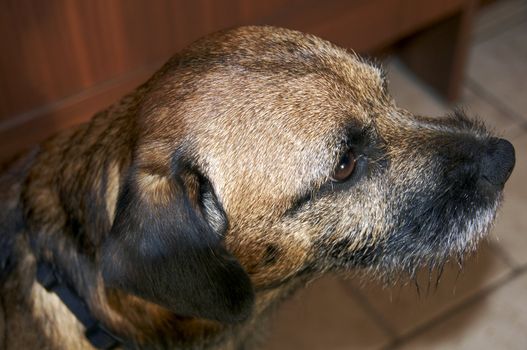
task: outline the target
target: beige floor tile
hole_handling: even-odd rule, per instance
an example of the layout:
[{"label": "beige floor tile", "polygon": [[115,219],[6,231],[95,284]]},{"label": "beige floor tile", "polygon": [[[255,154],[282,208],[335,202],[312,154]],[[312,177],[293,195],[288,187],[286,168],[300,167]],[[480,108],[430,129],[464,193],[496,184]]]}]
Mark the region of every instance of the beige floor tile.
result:
[{"label": "beige floor tile", "polygon": [[422,334],[401,347],[406,350],[415,349],[484,350],[527,350],[527,273],[505,284],[476,303],[450,318],[445,320],[441,324]]},{"label": "beige floor tile", "polygon": [[[433,116],[441,116],[451,112],[453,108],[442,102],[429,87],[427,87],[418,79],[397,59],[392,59],[385,65],[388,71],[389,87],[391,93],[398,105],[414,113]],[[500,136],[510,138],[518,135],[522,130],[521,126],[522,122],[504,114],[488,101],[478,95],[469,88],[465,87],[462,92],[461,100],[457,103],[456,107],[463,108],[469,116],[476,117],[481,120],[493,131]]]},{"label": "beige floor tile", "polygon": [[527,264],[527,185],[526,181],[527,177],[527,134],[511,141],[515,145],[516,157],[516,165],[511,177],[505,186],[504,197],[504,203],[499,213],[492,235],[498,240],[498,244],[507,252],[517,264]]},{"label": "beige floor tile", "polygon": [[484,42],[475,44],[471,51],[468,67],[468,76],[481,87],[499,99],[517,115],[527,119],[527,18],[524,22]]},{"label": "beige floor tile", "polygon": [[[444,103],[428,88],[424,85],[397,59],[391,59],[385,67],[388,71],[389,87],[391,93],[398,105],[414,113],[433,116],[441,116],[451,112],[453,108],[448,106]],[[488,101],[478,95],[469,88],[463,87],[461,100],[456,106],[464,109],[468,115],[480,119],[493,131],[498,135],[503,137],[510,138],[515,136],[524,131],[521,126],[522,122],[504,114]]]},{"label": "beige floor tile", "polygon": [[476,117],[484,122],[487,127],[498,136],[510,139],[517,136],[525,130],[522,127],[522,122],[512,118],[499,111],[496,107],[475,93],[470,88],[464,87],[462,93],[461,100],[458,106],[464,109],[469,116]]},{"label": "beige floor tile", "polygon": [[417,114],[432,116],[439,116],[449,112],[451,110],[439,100],[432,92],[430,88],[425,85],[419,80],[397,59],[393,58],[384,66],[388,70],[389,89],[391,94],[396,101],[397,105],[410,111]]},{"label": "beige floor tile", "polygon": [[473,41],[479,41],[486,40],[506,29],[511,28],[527,18],[527,1],[523,0],[501,0],[482,7],[477,16],[475,27],[473,33]]},{"label": "beige floor tile", "polygon": [[266,345],[261,348],[267,350],[299,350],[376,349],[387,343],[388,339],[352,297],[348,294],[339,281],[333,277],[328,277],[316,282],[300,292],[282,306],[271,322],[270,336]]},{"label": "beige floor tile", "polygon": [[[291,349],[362,349],[377,348],[388,342],[389,338],[364,310],[345,288],[347,283],[356,291],[356,283],[348,281],[342,282],[334,278],[325,278],[299,293],[280,308],[272,320],[268,340],[262,349],[268,350]],[[421,297],[413,286],[385,289],[371,283],[359,290],[377,312],[386,320],[397,333],[404,334],[450,310],[454,309],[483,288],[504,279],[511,270],[487,245],[481,247],[479,253],[467,262],[461,275],[454,267],[447,269],[437,290],[426,292],[426,283],[421,282]],[[516,110],[522,106],[517,96],[521,94],[522,80],[518,75],[519,62],[510,57],[501,57],[500,51],[505,55],[523,55],[523,42],[518,41],[518,35],[524,30],[521,25],[501,35],[494,32],[492,38],[477,44],[472,53],[469,75],[472,79]],[[443,115],[451,110],[436,95],[409,72],[399,60],[393,59],[387,65],[390,90],[399,105],[415,113],[430,115]],[[504,210],[493,233],[500,238],[499,244],[518,262],[527,260],[527,237],[522,241],[515,232],[527,232],[527,219],[523,220],[521,213],[527,212],[525,190],[514,190],[510,196],[507,192]],[[466,87],[463,92],[462,102],[469,114],[478,116],[501,135],[508,138],[518,135],[521,131],[518,121],[503,116],[490,102],[486,101]],[[511,18],[511,7],[504,6],[494,17],[489,15],[480,22],[479,37],[495,30],[501,21]],[[465,329],[472,330],[474,325],[465,319],[450,331],[455,335],[444,343],[434,341],[433,336],[427,337],[438,348],[450,349],[461,343]],[[527,149],[527,143],[520,138],[516,145],[517,154],[525,153],[521,148]],[[429,345],[428,340],[418,339],[415,348],[424,348]],[[516,186],[517,169],[506,189]],[[495,342],[492,348],[500,350],[505,342]],[[470,318],[479,317],[477,310],[471,313]],[[498,41],[506,39],[506,45]],[[490,318],[479,322],[491,322]],[[504,66],[506,76],[502,77]],[[466,348],[486,348],[474,346]],[[496,41],[494,37],[503,38]],[[514,77],[511,84],[510,76]]]},{"label": "beige floor tile", "polygon": [[488,242],[483,242],[475,255],[467,259],[461,273],[457,265],[453,263],[446,267],[436,290],[434,278],[428,288],[429,282],[428,274],[425,270],[420,277],[419,294],[413,282],[398,287],[384,288],[374,282],[358,288],[354,283],[352,287],[358,290],[368,301],[376,311],[395,331],[399,335],[407,333],[426,322],[435,318],[446,311],[455,307],[483,288],[504,277],[510,272],[510,268],[493,252]]}]

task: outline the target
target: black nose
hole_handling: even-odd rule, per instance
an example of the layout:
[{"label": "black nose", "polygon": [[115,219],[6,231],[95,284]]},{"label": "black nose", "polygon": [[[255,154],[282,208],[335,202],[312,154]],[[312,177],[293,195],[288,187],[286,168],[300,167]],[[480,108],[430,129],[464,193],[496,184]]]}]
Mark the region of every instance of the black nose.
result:
[{"label": "black nose", "polygon": [[502,187],[509,177],[515,165],[515,151],[513,145],[508,141],[504,139],[492,139],[484,152],[481,162],[481,169],[480,176],[491,184]]}]

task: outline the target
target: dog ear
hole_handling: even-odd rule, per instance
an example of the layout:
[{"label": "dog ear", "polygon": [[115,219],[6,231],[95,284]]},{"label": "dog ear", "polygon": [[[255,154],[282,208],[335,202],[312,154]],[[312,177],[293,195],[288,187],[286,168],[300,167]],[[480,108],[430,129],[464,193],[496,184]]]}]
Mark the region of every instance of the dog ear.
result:
[{"label": "dog ear", "polygon": [[177,174],[163,175],[151,170],[132,169],[118,198],[116,214],[110,233],[103,244],[101,263],[102,275],[107,286],[121,289],[158,304],[180,315],[211,319],[227,323],[238,322],[248,318],[254,302],[254,294],[249,277],[237,260],[222,245],[222,234],[226,227],[226,218],[207,180],[194,173],[177,170]]}]

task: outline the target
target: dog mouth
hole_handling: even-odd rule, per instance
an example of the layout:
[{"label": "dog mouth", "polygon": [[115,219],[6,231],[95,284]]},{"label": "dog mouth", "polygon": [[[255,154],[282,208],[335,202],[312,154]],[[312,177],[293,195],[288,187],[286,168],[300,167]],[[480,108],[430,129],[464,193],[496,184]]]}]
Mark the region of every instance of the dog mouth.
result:
[{"label": "dog mouth", "polygon": [[[447,150],[451,158],[432,159],[436,167],[431,171],[425,174],[427,186],[406,184],[400,184],[399,189],[392,190],[386,199],[389,203],[396,203],[399,209],[392,211],[383,240],[367,245],[362,249],[352,253],[350,258],[356,266],[365,267],[385,275],[400,271],[414,276],[417,270],[424,265],[430,270],[441,269],[446,262],[453,259],[461,263],[467,255],[475,251],[480,240],[486,236],[492,227],[503,197],[503,188],[515,165],[515,155],[513,146],[505,139],[485,138],[480,140],[469,138],[463,141],[451,143],[458,148]],[[420,189],[408,192],[408,188]],[[393,188],[398,187],[394,179]],[[400,193],[406,193],[402,199]]]},{"label": "dog mouth", "polygon": [[[395,282],[399,279],[415,279],[419,270],[425,268],[431,273],[436,270],[441,274],[445,265],[453,260],[461,269],[466,258],[471,256],[476,250],[480,241],[486,237],[491,229],[502,197],[500,193],[492,203],[476,208],[468,207],[464,210],[460,210],[458,215],[447,220],[445,217],[432,212],[428,214],[423,213],[421,217],[416,216],[401,223],[384,241],[373,244],[350,254],[343,260],[347,262],[345,268],[349,271],[350,269],[367,271],[369,275],[373,276],[389,284]],[[448,209],[445,213],[449,213]]]},{"label": "dog mouth", "polygon": [[[436,131],[424,141],[418,138],[410,142],[411,148],[397,145],[386,148],[387,166],[350,189],[344,196],[335,194],[332,198],[333,203],[346,203],[346,209],[340,212],[339,224],[329,223],[316,242],[317,258],[325,265],[336,271],[367,270],[369,275],[387,277],[406,275],[415,276],[420,267],[427,266],[430,271],[439,270],[450,260],[461,262],[477,248],[478,244],[490,231],[503,197],[502,190],[514,167],[515,159],[514,148],[508,141],[492,137],[482,129],[478,132],[472,129],[474,124],[459,118],[452,121],[457,127],[450,131]],[[395,144],[386,140],[387,145]]]},{"label": "dog mouth", "polygon": [[464,259],[476,250],[479,242],[486,237],[492,226],[502,197],[500,192],[494,200],[478,206],[467,206],[462,209],[453,204],[449,207],[437,207],[421,213],[416,213],[399,224],[395,232],[388,236],[369,257],[372,267],[382,273],[392,273],[397,271],[414,276],[419,268],[425,266],[430,270],[441,269],[449,260],[456,260],[461,266]]},{"label": "dog mouth", "polygon": [[[454,260],[461,265],[465,258],[475,251],[482,238],[486,237],[492,226],[498,209],[502,201],[502,189],[494,185],[481,187],[477,181],[477,190],[463,191],[457,186],[450,186],[441,191],[437,189],[432,193],[426,191],[410,193],[404,199],[398,198],[396,189],[386,200],[398,203],[399,210],[383,218],[386,229],[382,239],[376,238],[373,232],[359,249],[352,249],[354,242],[352,233],[334,243],[327,245],[322,249],[325,261],[329,261],[335,270],[345,271],[356,270],[365,270],[371,275],[380,277],[385,280],[396,279],[401,276],[414,277],[419,269],[425,266],[431,271],[441,270],[448,261]],[[363,233],[368,228],[362,228]]]}]

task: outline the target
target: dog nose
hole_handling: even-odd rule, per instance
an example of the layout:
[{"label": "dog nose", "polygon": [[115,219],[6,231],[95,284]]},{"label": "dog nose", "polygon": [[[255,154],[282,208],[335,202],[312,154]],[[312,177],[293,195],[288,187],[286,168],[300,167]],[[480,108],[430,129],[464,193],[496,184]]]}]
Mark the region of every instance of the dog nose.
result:
[{"label": "dog nose", "polygon": [[496,139],[491,140],[488,147],[485,149],[481,164],[481,169],[480,176],[493,185],[498,186],[503,186],[509,177],[515,165],[515,151],[513,145],[508,141],[504,139]]}]

